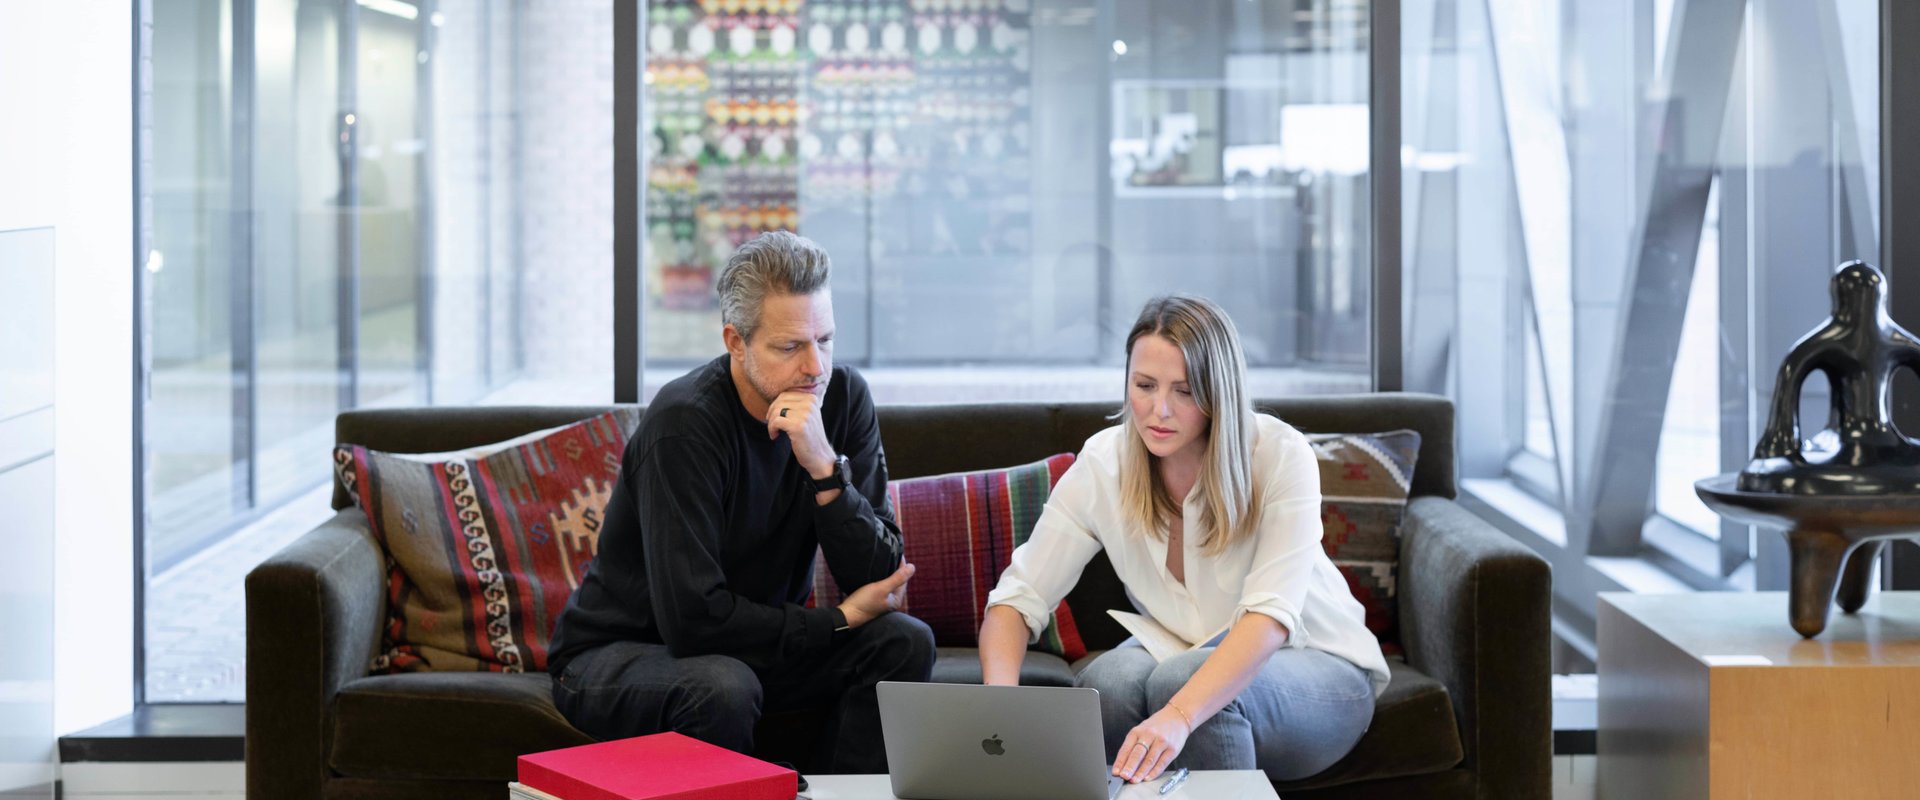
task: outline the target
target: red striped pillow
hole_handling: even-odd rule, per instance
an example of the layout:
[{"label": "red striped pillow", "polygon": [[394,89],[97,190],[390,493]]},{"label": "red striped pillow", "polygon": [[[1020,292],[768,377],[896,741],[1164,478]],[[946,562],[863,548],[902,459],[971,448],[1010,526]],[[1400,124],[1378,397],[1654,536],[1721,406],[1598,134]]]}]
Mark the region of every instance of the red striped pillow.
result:
[{"label": "red striped pillow", "polygon": [[376,672],[445,671],[544,671],[551,629],[595,552],[604,507],[616,482],[626,441],[638,424],[638,412],[624,408],[561,428],[474,450],[425,456],[381,452],[350,444],[334,448],[335,474],[367,514],[373,535],[388,557],[388,618],[380,653],[369,667]]},{"label": "red striped pillow", "polygon": [[[1005,469],[943,475],[889,482],[889,496],[902,531],[907,559],[917,570],[907,589],[906,610],[929,625],[939,646],[976,647],[987,596],[1010,563],[1012,551],[1029,538],[1055,484],[1073,462],[1073,454],[1064,453],[1031,464]],[[1030,647],[1073,661],[1087,654],[1068,607],[1063,600],[1039,641]],[[816,556],[814,575],[814,602],[822,607],[837,604],[843,597],[820,556]]]}]

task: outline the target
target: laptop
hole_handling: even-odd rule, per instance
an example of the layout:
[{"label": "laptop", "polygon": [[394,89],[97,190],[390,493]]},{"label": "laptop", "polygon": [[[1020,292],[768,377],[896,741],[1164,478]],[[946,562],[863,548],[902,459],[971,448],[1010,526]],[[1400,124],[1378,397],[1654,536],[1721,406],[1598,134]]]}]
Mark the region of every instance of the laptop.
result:
[{"label": "laptop", "polygon": [[880,682],[876,688],[893,795],[904,800],[1111,800],[1125,784],[1111,775],[1105,755],[1098,692],[1090,688],[992,686],[930,683]]}]

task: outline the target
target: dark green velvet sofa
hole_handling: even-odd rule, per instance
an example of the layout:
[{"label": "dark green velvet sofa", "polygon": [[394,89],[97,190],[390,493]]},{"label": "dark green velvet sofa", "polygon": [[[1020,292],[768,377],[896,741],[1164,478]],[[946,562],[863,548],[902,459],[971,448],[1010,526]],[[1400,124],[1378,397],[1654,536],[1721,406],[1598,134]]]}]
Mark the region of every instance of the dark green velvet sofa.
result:
[{"label": "dark green velvet sofa", "polygon": [[[1390,659],[1393,677],[1367,734],[1346,758],[1313,778],[1277,785],[1284,798],[1547,798],[1550,794],[1550,575],[1546,562],[1455,504],[1454,408],[1446,399],[1406,393],[1267,400],[1257,405],[1307,432],[1374,432],[1411,427],[1423,436],[1401,548],[1398,602],[1404,656]],[[384,555],[369,536],[366,518],[336,483],[335,517],[260,565],[247,577],[247,789],[250,797],[295,800],[322,798],[502,798],[519,754],[588,742],[553,707],[545,674],[367,674],[386,612]],[[881,407],[882,433],[893,478],[1016,465],[1071,450],[1108,423],[1109,404],[1003,404]],[[368,409],[339,415],[336,439],[391,451],[445,451],[496,441],[600,413],[596,406]],[[1110,648],[1126,635],[1103,611],[1129,606],[1105,558],[1096,558],[1068,600],[1089,649]],[[789,760],[808,733],[808,719],[772,717],[759,726],[760,756]],[[978,682],[979,670],[973,649],[942,647],[934,680]],[[1022,669],[1024,682],[1070,684],[1076,664],[1036,652]]]}]

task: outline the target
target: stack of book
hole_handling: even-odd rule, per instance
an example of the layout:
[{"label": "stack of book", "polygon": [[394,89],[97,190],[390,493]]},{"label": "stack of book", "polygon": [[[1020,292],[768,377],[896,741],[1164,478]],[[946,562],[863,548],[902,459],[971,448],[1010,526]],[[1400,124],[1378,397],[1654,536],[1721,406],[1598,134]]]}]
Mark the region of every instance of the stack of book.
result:
[{"label": "stack of book", "polygon": [[518,781],[509,784],[511,800],[793,800],[797,793],[797,772],[675,733],[664,733],[521,756],[518,760]]}]

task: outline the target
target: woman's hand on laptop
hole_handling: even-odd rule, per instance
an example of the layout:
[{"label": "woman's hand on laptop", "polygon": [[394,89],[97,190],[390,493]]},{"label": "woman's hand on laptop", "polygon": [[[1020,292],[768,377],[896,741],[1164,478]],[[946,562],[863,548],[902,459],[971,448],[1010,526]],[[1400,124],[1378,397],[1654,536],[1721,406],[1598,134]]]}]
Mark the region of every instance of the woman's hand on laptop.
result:
[{"label": "woman's hand on laptop", "polygon": [[849,627],[856,628],[878,617],[899,609],[906,599],[906,588],[908,580],[914,573],[916,567],[903,561],[900,568],[888,577],[862,586],[846,597],[838,607],[846,619]]},{"label": "woman's hand on laptop", "polygon": [[1180,753],[1191,732],[1182,713],[1169,706],[1162,708],[1130,731],[1115,758],[1113,774],[1133,783],[1149,781],[1159,776]]}]

